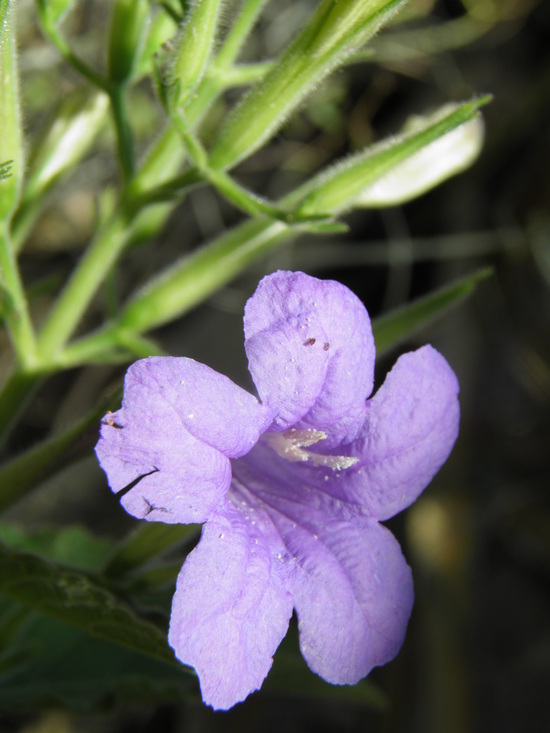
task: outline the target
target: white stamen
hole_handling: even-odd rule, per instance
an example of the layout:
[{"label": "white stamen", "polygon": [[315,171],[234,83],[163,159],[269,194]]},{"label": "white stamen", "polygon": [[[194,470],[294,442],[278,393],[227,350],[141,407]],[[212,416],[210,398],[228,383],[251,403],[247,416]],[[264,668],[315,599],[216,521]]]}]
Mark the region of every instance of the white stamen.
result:
[{"label": "white stamen", "polygon": [[354,457],[327,455],[317,453],[304,449],[327,438],[327,432],[312,429],[293,429],[280,433],[273,433],[264,436],[272,449],[283,458],[291,462],[310,462],[316,466],[323,466],[338,471],[349,468],[358,462],[358,458]]}]

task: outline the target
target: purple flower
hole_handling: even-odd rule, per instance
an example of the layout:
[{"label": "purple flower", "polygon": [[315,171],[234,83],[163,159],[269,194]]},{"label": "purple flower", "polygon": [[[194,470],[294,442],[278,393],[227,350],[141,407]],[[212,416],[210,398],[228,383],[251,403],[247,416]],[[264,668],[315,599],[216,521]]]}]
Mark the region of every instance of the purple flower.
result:
[{"label": "purple flower", "polygon": [[151,357],[137,362],[127,371],[122,409],[104,419],[96,452],[113,492],[120,492],[122,506],[135,517],[170,523],[205,523],[200,541],[186,560],[179,575],[172,607],[169,640],[178,658],[198,671],[204,701],[217,709],[228,709],[262,685],[295,608],[298,620],[301,651],[311,669],[332,684],[352,684],[398,654],[414,600],[411,573],[392,534],[381,523],[412,503],[446,460],[457,437],[459,416],[457,378],[443,357],[429,345],[401,357],[373,398],[374,344],[369,317],[361,302],[343,285],[291,272],[278,272],[263,279],[245,307],[245,346],[259,400],[207,366],[186,358]]}]

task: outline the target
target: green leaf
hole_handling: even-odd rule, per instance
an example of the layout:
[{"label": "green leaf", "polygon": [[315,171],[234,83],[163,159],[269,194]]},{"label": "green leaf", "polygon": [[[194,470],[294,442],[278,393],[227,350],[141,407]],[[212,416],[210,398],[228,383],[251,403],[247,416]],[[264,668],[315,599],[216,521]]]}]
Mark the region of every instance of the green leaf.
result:
[{"label": "green leaf", "polygon": [[112,551],[112,541],[94,535],[84,528],[77,526],[71,526],[58,529],[43,530],[32,534],[19,527],[9,524],[0,524],[0,541],[12,549],[31,553],[64,565],[73,568],[92,572],[101,570],[107,558]]},{"label": "green leaf", "polygon": [[292,229],[277,221],[271,222],[257,219],[249,221],[225,233],[208,245],[177,262],[167,271],[148,283],[123,309],[118,321],[118,327],[139,333],[167,322],[191,309],[240,272],[261,254],[276,246],[279,242],[292,238]]},{"label": "green leaf", "polygon": [[166,631],[138,616],[128,604],[99,582],[81,573],[61,568],[40,558],[13,550],[0,543],[0,592],[35,610],[80,628],[94,636],[168,663],[176,663],[166,641]]},{"label": "green leaf", "polygon": [[464,298],[471,294],[478,282],[490,276],[493,271],[489,268],[485,268],[414,301],[374,320],[373,329],[377,353],[382,353],[388,351],[413,335],[418,331],[444,315],[452,308],[459,304]]},{"label": "green leaf", "polygon": [[[21,499],[46,479],[82,456],[84,452],[90,450],[97,440],[99,421],[109,408],[114,407],[120,402],[121,390],[119,390],[70,427],[46,440],[10,461],[0,468],[0,513]],[[88,432],[89,438],[85,440]]]},{"label": "green leaf", "polygon": [[138,75],[145,75],[152,73],[152,67],[153,57],[166,42],[173,37],[177,30],[177,24],[172,16],[165,12],[158,12],[149,25],[149,26],[139,57],[136,61],[135,66],[135,70]]},{"label": "green leaf", "polygon": [[113,551],[105,568],[105,573],[112,576],[123,575],[150,562],[163,553],[192,539],[198,535],[199,526],[195,525],[171,525],[158,522],[143,522]]},{"label": "green leaf", "polygon": [[[0,657],[0,705],[2,709],[27,710],[45,706],[65,707],[80,712],[102,711],[120,702],[162,703],[182,700],[191,693],[198,691],[197,682],[186,667],[161,662],[100,639],[94,638],[82,630],[34,612],[27,620],[24,627],[11,640],[9,646]],[[11,602],[0,595],[0,607]]]},{"label": "green leaf", "polygon": [[16,601],[5,598],[0,595],[0,649],[8,649],[11,643],[27,620],[28,615],[32,612]]}]

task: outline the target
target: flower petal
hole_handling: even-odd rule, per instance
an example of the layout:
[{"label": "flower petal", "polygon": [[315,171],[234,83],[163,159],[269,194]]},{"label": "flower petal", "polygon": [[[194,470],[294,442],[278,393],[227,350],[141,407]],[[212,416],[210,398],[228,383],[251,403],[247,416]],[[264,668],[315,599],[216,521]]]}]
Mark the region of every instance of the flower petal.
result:
[{"label": "flower petal", "polygon": [[229,457],[245,454],[257,440],[265,420],[266,412],[254,397],[242,390],[225,377],[189,359],[161,358],[139,360],[129,369],[125,380],[123,404],[120,410],[104,417],[96,452],[114,493],[124,491],[121,502],[128,512],[139,518],[170,523],[202,522],[211,514],[229,487],[231,472]]},{"label": "flower petal", "polygon": [[169,641],[181,661],[195,668],[199,677],[203,700],[216,709],[228,709],[260,687],[271,666],[273,654],[286,632],[292,611],[292,600],[279,579],[280,540],[268,522],[262,522],[258,512],[253,523],[231,505],[227,505],[222,513],[207,521],[199,544],[186,560],[179,576],[172,606]]},{"label": "flower petal", "polygon": [[353,684],[366,675],[375,666],[383,664],[396,656],[403,640],[413,601],[412,577],[395,538],[373,518],[363,516],[359,508],[338,500],[314,487],[301,484],[299,475],[283,470],[288,463],[260,443],[251,453],[233,464],[233,486],[244,487],[253,497],[261,511],[267,513],[284,543],[283,562],[287,572],[286,586],[292,595],[298,617],[302,652],[311,669],[330,682],[338,684]]},{"label": "flower petal", "polygon": [[265,425],[267,410],[260,405],[255,397],[233,383],[230,379],[207,366],[188,358],[168,357],[152,357],[138,361],[128,369],[128,377],[162,396],[173,408],[182,424],[195,438],[215,448],[230,458],[246,454],[256,442]]},{"label": "flower petal", "polygon": [[369,514],[381,520],[391,517],[411,504],[428,484],[450,454],[458,434],[459,421],[458,382],[454,373],[443,356],[429,345],[416,351],[403,355],[388,375],[383,385],[367,403],[366,419],[360,438],[343,451],[347,455],[361,456],[359,463],[342,476],[340,488],[345,492],[347,500],[361,504]]},{"label": "flower petal", "polygon": [[369,673],[372,669],[393,659],[402,645],[413,602],[412,574],[401,553],[399,545],[391,533],[373,519],[353,517],[332,517],[323,512],[309,511],[301,517],[300,509],[292,519],[293,510],[289,503],[286,508],[287,518],[274,519],[288,551],[295,559],[295,567],[287,586],[292,594],[298,618],[301,651],[310,668],[328,682],[335,684],[354,684]]},{"label": "flower petal", "polygon": [[291,427],[311,427],[329,434],[326,445],[337,444],[347,435],[353,436],[362,422],[361,414],[365,400],[373,389],[374,345],[369,318],[363,305],[349,289],[335,281],[322,281],[304,274],[280,271],[263,279],[245,307],[245,344],[251,373],[263,403],[271,409],[274,420],[272,429],[285,430]]}]

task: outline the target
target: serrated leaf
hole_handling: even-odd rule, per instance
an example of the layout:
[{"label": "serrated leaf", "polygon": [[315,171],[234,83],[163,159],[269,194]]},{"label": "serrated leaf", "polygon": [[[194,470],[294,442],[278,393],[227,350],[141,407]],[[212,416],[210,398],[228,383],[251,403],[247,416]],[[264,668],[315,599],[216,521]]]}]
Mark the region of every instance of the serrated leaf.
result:
[{"label": "serrated leaf", "polygon": [[414,334],[419,330],[445,314],[451,308],[457,305],[472,292],[478,282],[492,274],[491,268],[485,268],[429,294],[374,320],[373,329],[377,352],[379,354],[389,350]]},{"label": "serrated leaf", "polygon": [[0,592],[37,611],[45,613],[84,630],[92,635],[166,662],[175,663],[174,657],[167,644],[165,630],[138,616],[129,605],[98,581],[75,571],[63,569],[38,557],[12,550],[0,543]]}]

